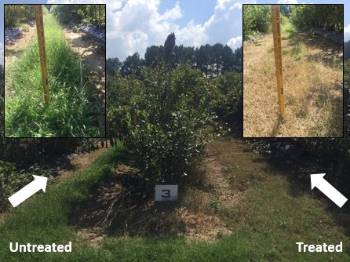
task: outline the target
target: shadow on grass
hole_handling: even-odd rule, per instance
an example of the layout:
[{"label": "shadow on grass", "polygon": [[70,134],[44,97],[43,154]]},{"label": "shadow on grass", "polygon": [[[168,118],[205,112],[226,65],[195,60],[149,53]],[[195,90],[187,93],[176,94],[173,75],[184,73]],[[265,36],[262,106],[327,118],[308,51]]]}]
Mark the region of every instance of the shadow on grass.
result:
[{"label": "shadow on grass", "polygon": [[313,53],[305,55],[306,60],[312,62],[321,63],[327,66],[331,67],[335,67],[339,68],[343,66],[343,44],[340,44],[319,34],[319,36],[311,32],[291,32],[289,35],[289,43],[292,48],[292,52],[296,53],[301,48],[297,48],[302,44],[306,45],[309,49],[320,49],[320,52]]},{"label": "shadow on grass", "polygon": [[[350,181],[339,181],[339,178],[345,179],[347,177],[343,174],[349,173],[350,165],[340,165],[335,160],[342,156],[326,157],[321,157],[307,150],[305,150],[302,139],[293,143],[291,139],[281,139],[277,141],[275,139],[275,144],[279,142],[282,149],[286,145],[294,144],[291,148],[283,153],[282,154],[280,149],[276,154],[265,158],[275,172],[269,172],[274,175],[282,175],[286,176],[289,183],[288,193],[293,197],[299,197],[305,195],[311,195],[323,202],[323,206],[332,217],[333,221],[342,228],[347,236],[350,236],[350,203],[348,202],[341,209],[333,203],[321,192],[315,188],[311,191],[310,174],[326,173],[326,180],[347,196],[345,192],[349,192],[348,186]],[[320,139],[311,138],[307,140],[315,143],[319,143]]]}]

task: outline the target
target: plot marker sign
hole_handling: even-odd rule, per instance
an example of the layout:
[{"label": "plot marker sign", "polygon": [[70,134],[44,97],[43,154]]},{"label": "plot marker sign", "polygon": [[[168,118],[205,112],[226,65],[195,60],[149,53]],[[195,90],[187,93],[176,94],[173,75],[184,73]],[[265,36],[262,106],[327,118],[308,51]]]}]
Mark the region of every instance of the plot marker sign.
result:
[{"label": "plot marker sign", "polygon": [[344,195],[343,195],[326,180],[324,179],[325,173],[320,173],[322,174],[311,174],[311,189],[315,188],[316,187],[323,193],[339,207],[341,208],[348,200]]},{"label": "plot marker sign", "polygon": [[155,185],[155,201],[175,201],[177,200],[178,190],[178,185]]},{"label": "plot marker sign", "polygon": [[277,89],[279,108],[280,115],[283,116],[285,108],[285,103],[283,85],[283,75],[282,62],[281,41],[280,16],[280,9],[279,5],[275,5],[273,6],[272,7],[272,25],[273,35],[274,49],[275,63],[276,73],[277,85]]},{"label": "plot marker sign", "polygon": [[34,179],[34,180],[17,192],[10,197],[8,198],[13,207],[17,207],[19,205],[27,199],[36,193],[41,190],[46,191],[47,180],[48,180],[46,177],[33,175]]},{"label": "plot marker sign", "polygon": [[39,51],[40,60],[41,72],[42,80],[44,95],[44,100],[47,105],[49,102],[48,80],[47,65],[46,58],[45,43],[44,32],[43,21],[42,6],[40,5],[35,5],[36,21],[37,32]]}]

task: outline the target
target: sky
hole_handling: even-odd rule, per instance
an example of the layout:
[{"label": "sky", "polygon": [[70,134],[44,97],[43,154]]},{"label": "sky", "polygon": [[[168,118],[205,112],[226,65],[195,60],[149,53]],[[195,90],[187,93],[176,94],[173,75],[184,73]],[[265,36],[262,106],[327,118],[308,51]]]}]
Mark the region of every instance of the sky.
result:
[{"label": "sky", "polygon": [[[268,0],[155,0],[60,0],[49,0],[45,1],[35,0],[4,0],[4,4],[17,3],[34,3],[38,4],[51,3],[53,4],[58,3],[107,3],[107,58],[116,57],[122,60],[136,52],[143,56],[147,47],[151,45],[159,45],[163,44],[168,34],[174,32],[176,36],[176,41],[178,45],[182,44],[186,46],[198,46],[209,43],[210,44],[220,43],[229,45],[232,49],[236,49],[242,45],[242,4],[256,3],[261,4],[274,3],[287,4],[310,3],[316,4],[329,3],[345,4],[345,10],[344,14],[345,18],[345,40],[350,40],[350,1],[346,0]],[[3,56],[3,3],[0,6],[0,20],[2,24],[0,26],[0,56]]]}]

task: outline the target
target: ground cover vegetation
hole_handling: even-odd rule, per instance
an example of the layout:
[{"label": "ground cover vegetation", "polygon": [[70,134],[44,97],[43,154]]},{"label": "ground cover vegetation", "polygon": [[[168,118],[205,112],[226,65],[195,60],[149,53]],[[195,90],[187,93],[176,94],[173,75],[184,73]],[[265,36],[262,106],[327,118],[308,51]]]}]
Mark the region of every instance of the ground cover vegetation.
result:
[{"label": "ground cover vegetation", "polygon": [[[6,70],[5,74],[6,84],[5,122],[5,135],[9,137],[97,137],[103,135],[98,123],[97,119],[100,114],[100,107],[92,102],[92,96],[87,78],[87,72],[77,55],[70,48],[63,35],[62,29],[53,15],[45,9],[44,21],[45,39],[48,69],[49,96],[50,100],[48,105],[44,104],[39,59],[38,45],[36,38],[24,51],[23,55],[14,62],[6,66]],[[10,5],[6,7],[5,17],[9,15],[7,10],[12,10]]]},{"label": "ground cover vegetation", "polygon": [[[283,118],[279,117],[277,100],[273,38],[271,30],[271,23],[270,6],[259,5],[245,6],[244,25],[252,26],[244,31],[246,35],[244,42],[244,105],[244,137],[343,137],[343,39],[342,30],[343,18],[341,5],[298,5],[294,6],[281,5],[281,24],[283,72],[283,80],[286,111]],[[269,27],[261,28],[261,19],[267,23]],[[261,15],[258,10],[265,10],[269,14]],[[253,11],[256,12],[256,17],[252,15]]]}]

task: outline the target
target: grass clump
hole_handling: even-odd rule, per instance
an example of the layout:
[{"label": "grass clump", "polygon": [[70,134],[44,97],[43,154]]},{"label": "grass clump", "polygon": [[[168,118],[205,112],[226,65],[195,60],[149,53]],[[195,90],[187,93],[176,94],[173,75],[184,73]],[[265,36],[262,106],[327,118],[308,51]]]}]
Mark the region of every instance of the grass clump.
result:
[{"label": "grass clump", "polygon": [[42,136],[49,137],[55,136],[72,137],[101,136],[96,117],[98,113],[96,107],[89,103],[88,86],[84,79],[85,71],[82,67],[78,57],[70,48],[64,38],[63,33],[59,25],[55,19],[50,13],[44,16],[45,35],[49,82],[50,101],[49,105],[44,105],[39,59],[38,44],[35,40],[20,59],[13,63],[10,68],[6,71],[5,76],[12,93],[6,96],[5,115],[5,131],[6,136],[17,137],[38,137]]},{"label": "grass clump", "polygon": [[283,16],[282,17],[281,30],[283,35],[287,35],[288,37],[289,38],[293,36],[296,32],[295,26],[293,25],[287,17]]}]

